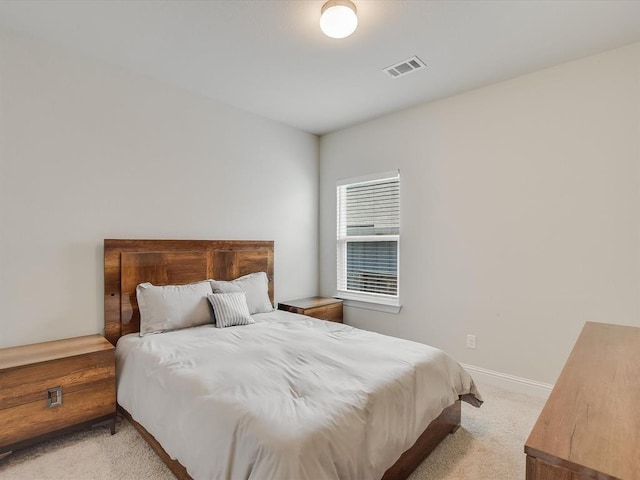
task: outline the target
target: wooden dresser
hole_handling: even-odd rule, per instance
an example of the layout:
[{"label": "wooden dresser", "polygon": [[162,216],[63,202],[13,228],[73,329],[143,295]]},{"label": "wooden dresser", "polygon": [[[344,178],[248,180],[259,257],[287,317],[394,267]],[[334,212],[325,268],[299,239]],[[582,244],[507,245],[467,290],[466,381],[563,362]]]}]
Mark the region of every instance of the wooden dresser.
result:
[{"label": "wooden dresser", "polygon": [[17,449],[73,429],[110,420],[113,434],[115,424],[116,404],[114,347],[100,335],[92,335],[63,340],[10,348],[0,349],[0,453]]},{"label": "wooden dresser", "polygon": [[524,446],[527,457],[526,480],[580,480],[587,479],[610,480],[640,480],[640,328],[587,322],[584,327],[552,392]]},{"label": "wooden dresser", "polygon": [[343,302],[339,299],[324,297],[310,297],[278,304],[278,309],[291,312],[309,316],[320,319],[342,323],[343,319]]}]

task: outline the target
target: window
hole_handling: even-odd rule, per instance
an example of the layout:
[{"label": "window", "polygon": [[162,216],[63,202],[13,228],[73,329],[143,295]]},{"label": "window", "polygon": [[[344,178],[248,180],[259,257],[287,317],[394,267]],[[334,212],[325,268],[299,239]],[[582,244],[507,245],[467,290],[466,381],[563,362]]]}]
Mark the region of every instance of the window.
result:
[{"label": "window", "polygon": [[398,267],[400,236],[399,222],[400,218],[400,182],[398,170],[375,175],[339,181],[337,185],[337,283],[338,297],[347,299],[393,306],[399,306],[399,271]]}]

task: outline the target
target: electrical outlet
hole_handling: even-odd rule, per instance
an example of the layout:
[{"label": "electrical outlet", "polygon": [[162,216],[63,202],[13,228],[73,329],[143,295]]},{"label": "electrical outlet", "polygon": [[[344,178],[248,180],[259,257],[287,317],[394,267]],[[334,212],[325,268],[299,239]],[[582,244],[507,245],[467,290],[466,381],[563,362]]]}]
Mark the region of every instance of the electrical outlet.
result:
[{"label": "electrical outlet", "polygon": [[476,336],[474,335],[468,334],[466,338],[466,347],[471,349],[475,349],[476,347]]}]

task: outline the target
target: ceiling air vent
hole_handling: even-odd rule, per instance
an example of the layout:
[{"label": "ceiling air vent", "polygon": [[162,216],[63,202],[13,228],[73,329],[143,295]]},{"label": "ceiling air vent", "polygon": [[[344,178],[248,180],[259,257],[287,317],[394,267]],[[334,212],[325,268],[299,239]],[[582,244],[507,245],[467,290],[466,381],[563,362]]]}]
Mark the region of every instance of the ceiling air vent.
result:
[{"label": "ceiling air vent", "polygon": [[396,78],[426,67],[423,61],[416,56],[394,65],[387,67],[383,69],[390,77]]}]

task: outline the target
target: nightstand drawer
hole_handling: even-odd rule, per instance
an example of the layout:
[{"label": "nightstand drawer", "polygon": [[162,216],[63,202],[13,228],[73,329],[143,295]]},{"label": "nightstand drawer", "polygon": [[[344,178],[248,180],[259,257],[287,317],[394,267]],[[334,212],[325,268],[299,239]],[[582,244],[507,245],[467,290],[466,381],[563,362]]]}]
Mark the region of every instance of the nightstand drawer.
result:
[{"label": "nightstand drawer", "polygon": [[66,392],[62,385],[62,403],[58,406],[47,408],[46,396],[40,400],[0,410],[0,446],[9,445],[50,432],[58,430],[96,418],[115,413],[115,378],[108,380],[98,381],[87,385],[85,389]]},{"label": "nightstand drawer", "polygon": [[317,307],[311,309],[307,309],[302,313],[305,315],[320,319],[336,322],[342,322],[343,314],[343,310],[342,303],[336,303],[334,304]]},{"label": "nightstand drawer", "polygon": [[108,378],[115,378],[114,355],[113,351],[106,350],[99,352],[16,368],[2,373],[0,395],[0,412],[4,409],[27,403],[40,401],[44,404],[47,397],[47,390],[60,386],[64,389],[63,394],[86,389],[88,384]]}]

